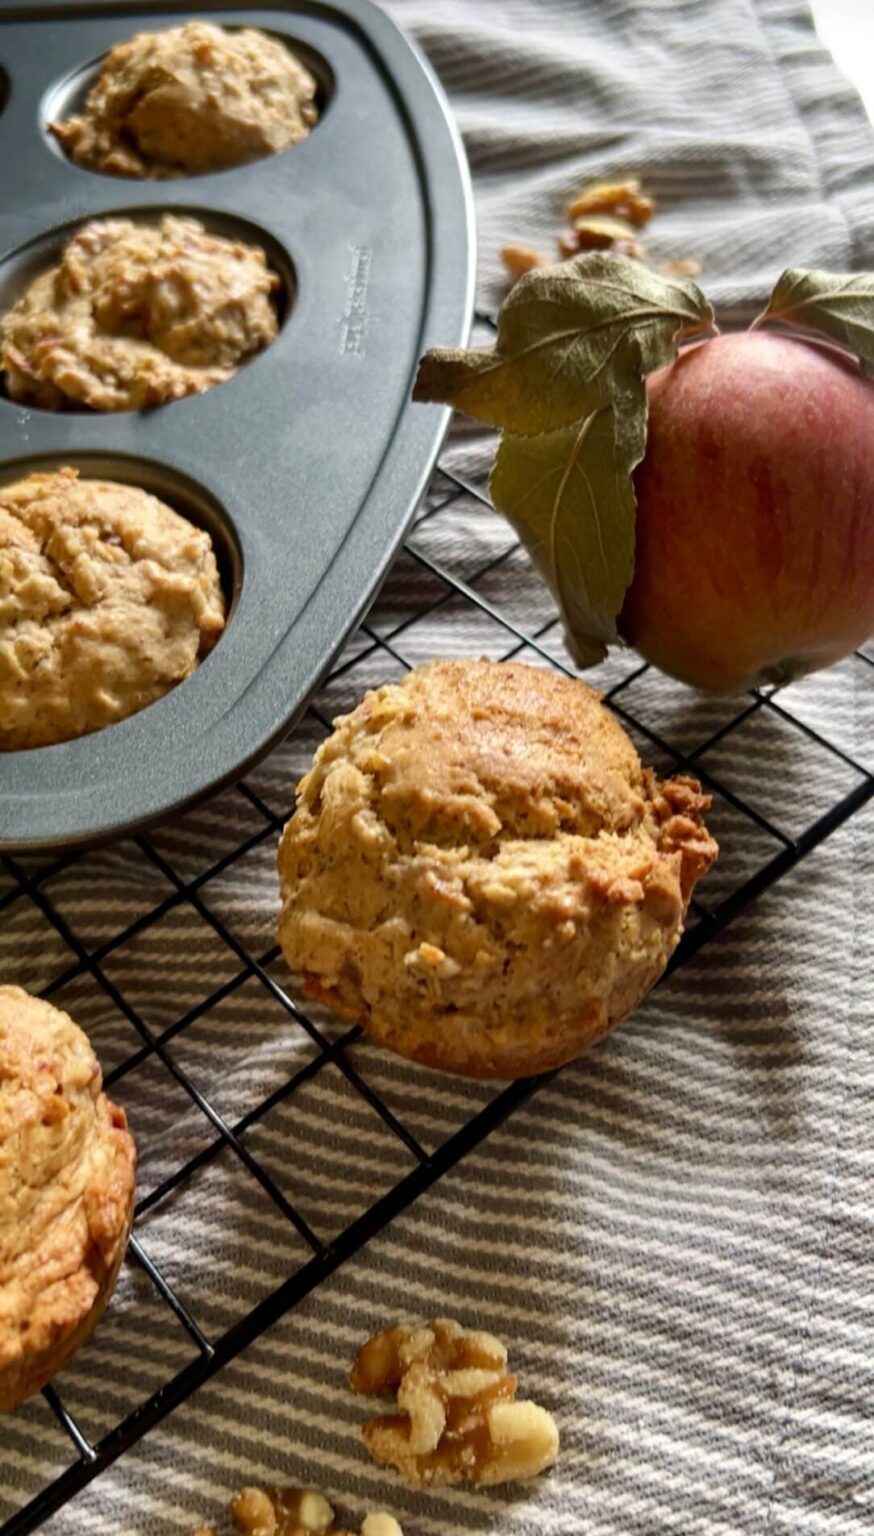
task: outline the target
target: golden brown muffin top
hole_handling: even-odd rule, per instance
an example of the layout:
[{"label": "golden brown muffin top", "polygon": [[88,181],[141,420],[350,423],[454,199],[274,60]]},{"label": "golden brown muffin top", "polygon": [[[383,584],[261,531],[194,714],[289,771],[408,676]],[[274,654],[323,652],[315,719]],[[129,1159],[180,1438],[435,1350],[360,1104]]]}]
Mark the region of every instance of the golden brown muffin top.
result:
[{"label": "golden brown muffin top", "polygon": [[144,178],[198,174],[243,164],[276,152],[306,137],[317,118],[317,81],[285,44],[254,28],[231,31],[210,23],[193,21],[161,31],[139,33],[108,51],[82,114],[50,126],[66,153],[76,164],[108,174]]},{"label": "golden brown muffin top", "polygon": [[298,787],[297,806],[280,843],[279,869],[283,901],[278,933],[285,956],[313,996],[402,1054],[450,1070],[485,1076],[516,1076],[566,1061],[630,1011],[661,972],[678,938],[694,881],[712,864],[717,848],[701,821],[708,802],[696,781],[681,777],[661,783],[640,761],[629,737],[587,684],[515,662],[435,661],[366,695],[350,715],[340,718]]},{"label": "golden brown muffin top", "polygon": [[260,248],[210,233],[196,219],[165,215],[155,224],[114,217],[88,222],[67,241],[58,263],[40,274],[0,321],[0,363],[9,397],[17,402],[48,409],[141,410],[200,393],[231,378],[243,362],[275,340],[280,326],[274,300],[280,281]]},{"label": "golden brown muffin top", "polygon": [[210,536],[142,489],[113,482],[81,479],[73,468],[35,474],[0,489],[0,751],[43,746],[93,731],[123,718],[152,703],[193,670],[224,628],[225,604]]},{"label": "golden brown muffin top", "polygon": [[[588,835],[629,827],[641,810],[642,769],[635,748],[615,718],[602,708],[598,696],[583,683],[522,664],[457,661],[434,662],[414,671],[399,688],[391,685],[367,695],[357,711],[354,739],[346,740],[340,720],[335,753],[326,748],[322,766],[351,745],[351,760],[374,772],[379,785],[382,817],[394,832],[439,845],[477,844],[501,838],[550,837],[560,832]],[[392,765],[389,771],[372,756],[371,747],[378,734],[380,756]]]}]

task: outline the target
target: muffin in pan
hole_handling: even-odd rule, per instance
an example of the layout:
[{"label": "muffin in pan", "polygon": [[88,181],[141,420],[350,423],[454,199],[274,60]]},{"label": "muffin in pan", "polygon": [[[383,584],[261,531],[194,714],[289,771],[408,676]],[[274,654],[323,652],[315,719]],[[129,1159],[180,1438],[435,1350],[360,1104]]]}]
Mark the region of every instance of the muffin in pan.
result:
[{"label": "muffin in pan", "polygon": [[13,401],[46,409],[139,410],[198,394],[233,377],[241,364],[275,340],[280,324],[275,300],[281,284],[261,248],[209,233],[197,219],[166,215],[153,224],[118,217],[89,221],[67,241],[58,264],[41,273],[0,321],[0,363],[7,393]]},{"label": "muffin in pan", "polygon": [[193,671],[221,634],[225,621],[225,601],[210,537],[155,497],[132,485],[80,478],[74,468],[35,474],[0,488],[0,752],[42,747],[90,733],[129,716],[161,697]]},{"label": "muffin in pan", "polygon": [[108,51],[81,114],[50,126],[69,159],[78,165],[105,174],[145,179],[200,174],[249,163],[280,151],[306,137],[317,120],[317,81],[303,63],[280,41],[252,27],[233,32],[211,23],[193,21],[161,31],[139,33]]},{"label": "muffin in pan", "polygon": [[128,1242],[133,1213],[136,1155],[123,1110],[111,1104],[102,1091],[102,1075],[87,1038],[67,1014],[13,986],[0,986],[0,1411],[9,1410],[47,1383],[94,1330],[113,1290]]},{"label": "muffin in pan", "polygon": [[522,664],[441,660],[413,671],[404,681],[369,692],[351,714],[338,720],[298,788],[296,811],[283,833],[278,856],[282,903],[278,937],[291,968],[303,974],[308,992],[400,1054],[435,1067],[475,1077],[509,1078],[545,1071],[572,1058],[630,1013],[662,972],[679,938],[695,881],[711,866],[718,850],[702,821],[709,802],[695,779],[680,777],[661,782],[641,761],[625,732],[587,684]]}]

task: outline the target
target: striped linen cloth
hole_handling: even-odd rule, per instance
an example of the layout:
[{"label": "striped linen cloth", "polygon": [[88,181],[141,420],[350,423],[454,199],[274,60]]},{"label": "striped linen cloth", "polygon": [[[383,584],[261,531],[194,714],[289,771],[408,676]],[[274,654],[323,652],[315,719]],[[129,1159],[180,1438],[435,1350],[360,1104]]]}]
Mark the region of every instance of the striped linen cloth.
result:
[{"label": "striped linen cloth", "polygon": [[[497,1532],[518,1536],[866,1536],[874,1530],[874,1252],[873,813],[861,812],[654,994],[632,1022],[553,1080],[415,1206],[46,1524],[52,1536],[169,1536],[206,1520],[225,1532],[228,1495],[252,1479],[322,1486],[356,1530],[366,1508],[392,1508],[409,1536]],[[564,199],[587,179],[638,171],[660,205],[649,245],[657,258],[694,256],[723,315],[741,319],[759,305],[783,266],[874,267],[874,137],[856,98],[820,46],[801,0],[392,0],[390,13],[418,39],[448,89],[471,159],[479,218],[481,304],[500,298],[499,246],[510,238],[550,247]],[[101,961],[105,974],[154,1029],[192,1012],[172,1050],[227,1116],[241,1116],[314,1054],[255,976],[233,988],[238,960],[136,847],[122,845],[78,861],[47,883],[54,906],[91,949],[153,909],[158,915]],[[358,1343],[391,1319],[444,1314],[504,1337],[526,1394],[555,1411],[563,1438],[558,1466],[532,1486],[418,1496],[370,1463],[358,1438],[363,1406],[344,1387]],[[303,1245],[225,1153],[138,1221],[137,1237],[211,1338],[219,1336],[306,1258]],[[409,1169],[405,1151],[331,1063],[252,1129],[251,1148],[323,1239],[342,1230]],[[58,1381],[64,1401],[94,1440],[169,1379],[193,1354],[140,1269],[129,1264],[101,1332]],[[239,844],[248,850],[202,886],[201,898],[255,954],[273,943],[275,832],[235,790],[152,835],[152,847],[184,881]],[[846,789],[852,772],[762,713],[717,749],[719,775],[791,834]],[[501,652],[481,614],[451,602],[435,617],[415,618],[429,594],[423,570],[402,554],[369,621],[377,634],[412,619],[393,645],[400,667],[435,654]],[[355,1068],[427,1149],[436,1148],[496,1091],[416,1072],[362,1041],[349,1052]],[[142,1151],[141,1195],[209,1141],[209,1127],[151,1057],[112,1088],[129,1109]],[[874,741],[871,671],[853,660],[782,693],[785,708],[862,760]],[[40,1399],[4,1419],[0,1433],[0,1519],[69,1463],[71,1449]],[[513,541],[504,523],[468,503],[421,524],[410,540],[463,578]],[[738,702],[699,698],[652,674],[628,690],[652,725],[685,750],[707,737]],[[3,975],[40,988],[64,967],[56,935],[17,901],[4,928]],[[137,1037],[86,975],[53,994],[90,1032],[108,1071],[131,1055]],[[287,743],[248,779],[263,806],[279,816],[323,727],[308,715]],[[550,617],[544,590],[515,554],[497,569],[487,597],[528,631]],[[346,654],[356,660],[319,697],[322,716],[338,712],[395,665],[358,638]],[[764,853],[723,805],[715,818],[725,853],[711,880],[730,888]],[[489,445],[462,425],[448,448],[451,463],[479,474]],[[228,995],[198,1016],[198,1000],[227,981]]]}]

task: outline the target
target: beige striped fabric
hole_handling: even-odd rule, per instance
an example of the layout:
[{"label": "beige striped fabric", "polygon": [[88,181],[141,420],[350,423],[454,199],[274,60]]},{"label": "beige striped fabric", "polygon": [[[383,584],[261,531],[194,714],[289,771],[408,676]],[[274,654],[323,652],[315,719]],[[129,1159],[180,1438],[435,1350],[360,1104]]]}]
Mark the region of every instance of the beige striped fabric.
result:
[{"label": "beige striped fabric", "polygon": [[[172,1536],[205,1521],[226,1534],[229,1494],[252,1479],[320,1486],[355,1530],[367,1508],[391,1508],[409,1536],[869,1536],[874,1529],[874,1033],[874,810],[859,811],[663,983],[631,1023],[548,1083],[409,1209],[46,1523],[51,1536]],[[376,606],[290,739],[239,786],[145,838],[57,864],[0,865],[0,973],[66,1006],[90,1033],[142,1149],[137,1250],[173,1289],[206,1339],[217,1342],[309,1259],[308,1233],[329,1244],[503,1092],[411,1069],[358,1038],[338,1051],[344,1028],[308,1005],[314,1036],[268,985],[301,1002],[274,948],[276,835],[298,775],[333,717],[364,690],[435,654],[518,655],[539,665],[568,665],[553,608],[508,529],[480,497],[490,442],[460,425],[450,444],[440,473]],[[490,310],[501,296],[497,248],[509,238],[549,245],[564,198],[587,178],[639,171],[660,203],[651,243],[656,257],[696,256],[723,316],[738,321],[758,306],[783,266],[874,267],[874,136],[855,97],[819,45],[801,0],[392,0],[390,13],[418,39],[447,88],[471,156],[480,226],[480,304]],[[837,804],[858,793],[874,763],[874,649],[765,700],[699,697],[617,653],[594,674],[632,719],[640,750],[659,767],[699,750],[748,707],[742,721],[700,754],[716,785],[713,824],[724,854],[701,891],[700,922]],[[441,1314],[492,1329],[507,1341],[525,1393],[555,1411],[563,1441],[557,1468],[529,1487],[416,1495],[368,1461],[358,1433],[363,1411],[344,1381],[358,1343],[389,1320]],[[170,1311],[146,1268],[131,1259],[101,1331],[56,1382],[63,1405],[95,1445],[197,1356],[198,1343]],[[0,1526],[73,1462],[75,1450],[43,1398],[0,1420]],[[170,1060],[215,1107],[280,1196],[261,1186],[167,1067]]]}]

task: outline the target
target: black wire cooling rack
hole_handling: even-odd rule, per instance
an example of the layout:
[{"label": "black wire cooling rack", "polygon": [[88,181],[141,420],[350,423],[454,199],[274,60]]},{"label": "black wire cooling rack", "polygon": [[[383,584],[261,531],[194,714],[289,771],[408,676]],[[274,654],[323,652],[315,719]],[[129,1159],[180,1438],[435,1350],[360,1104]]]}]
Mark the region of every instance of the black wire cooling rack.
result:
[{"label": "black wire cooling rack", "polygon": [[[99,997],[122,1031],[102,1054],[109,1093],[124,1101],[126,1086],[139,1141],[138,1082],[146,1070],[161,1074],[153,1120],[187,1113],[197,1132],[174,1141],[175,1156],[152,1167],[140,1195],[128,1262],[150,1296],[150,1328],[175,1327],[185,1344],[181,1365],[139,1388],[143,1400],[93,1423],[81,1406],[100,1360],[101,1331],[77,1359],[78,1385],[70,1400],[68,1368],[35,1408],[64,1432],[66,1451],[35,1479],[22,1478],[14,1414],[0,1428],[0,1536],[26,1536],[311,1291],[485,1138],[548,1077],[470,1095],[465,1113],[436,1148],[411,1129],[357,1059],[358,1029],[341,1029],[295,993],[261,918],[211,893],[235,888],[235,872],[260,860],[270,883],[276,836],[289,811],[292,783],[334,716],[372,686],[435,654],[488,654],[571,671],[549,598],[504,521],[494,516],[478,472],[466,472],[457,441],[437,473],[379,600],[284,747],[233,789],[173,825],[127,843],[116,859],[74,854],[48,861],[5,858],[0,865],[0,964],[6,976],[69,1008],[88,1027],[76,997]],[[695,902],[673,968],[683,963],[874,796],[874,776],[829,729],[827,736],[789,693],[704,699],[654,673],[630,652],[619,652],[594,679],[648,760],[662,770],[692,770],[715,797],[711,823],[724,848],[720,861]],[[197,1317],[150,1251],[147,1220],[223,1158],[252,1197],[266,1202],[289,1240],[278,1243],[282,1265],[262,1296],[242,1290],[205,1320]],[[359,1199],[360,1212],[325,1235],[301,1201],[290,1196],[256,1133],[294,1095],[317,1093],[330,1073],[346,1095],[379,1121],[403,1171],[386,1189]],[[289,1075],[287,1062],[238,1117],[204,1083],[203,1056],[186,1050],[203,1020],[238,1003],[244,1016],[258,997],[294,1023],[306,1048]],[[862,651],[826,675],[827,721],[841,725],[841,690],[874,687],[874,652]],[[172,931],[199,934],[188,955],[164,973],[163,938]],[[803,792],[779,771],[788,753],[803,764]],[[95,905],[81,904],[95,858]],[[135,860],[138,881],[113,880]],[[205,866],[204,846],[217,855]]]}]

